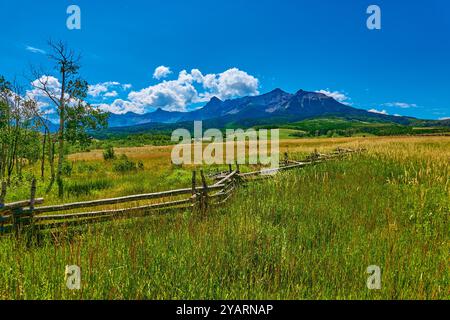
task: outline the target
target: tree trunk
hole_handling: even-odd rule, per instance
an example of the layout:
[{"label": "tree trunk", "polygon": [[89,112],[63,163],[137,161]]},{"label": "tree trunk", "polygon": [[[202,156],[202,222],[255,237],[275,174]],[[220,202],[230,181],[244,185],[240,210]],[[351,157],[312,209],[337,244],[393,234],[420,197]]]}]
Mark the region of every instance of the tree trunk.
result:
[{"label": "tree trunk", "polygon": [[17,155],[17,149],[19,130],[19,124],[17,118],[14,130],[14,136],[12,148],[8,162],[7,175],[7,182],[9,186],[11,182],[11,176],[13,172],[16,159]]},{"label": "tree trunk", "polygon": [[3,180],[4,176],[4,171],[6,159],[6,151],[5,153],[6,147],[6,143],[2,143],[1,147],[0,162],[0,180]]},{"label": "tree trunk", "polygon": [[48,138],[49,144],[49,159],[50,169],[51,179],[48,187],[46,191],[46,193],[50,192],[53,186],[55,179],[54,157],[55,151],[55,143],[56,142],[52,141],[50,133],[49,134]]},{"label": "tree trunk", "polygon": [[58,187],[58,195],[61,199],[62,198],[64,193],[63,188],[62,172],[63,158],[64,146],[63,142],[63,138],[61,138],[62,134],[58,134],[58,160],[57,165],[56,180]]},{"label": "tree trunk", "polygon": [[41,162],[41,179],[44,180],[45,178],[45,153],[46,143],[47,133],[47,129],[45,129],[43,137],[42,157]]},{"label": "tree trunk", "polygon": [[58,161],[57,166],[56,179],[58,187],[58,195],[61,199],[64,194],[63,186],[62,173],[62,169],[64,157],[64,144],[65,110],[65,88],[66,84],[65,71],[63,66],[61,69],[62,79],[61,88],[60,109],[59,120],[60,120],[59,124],[58,139]]}]

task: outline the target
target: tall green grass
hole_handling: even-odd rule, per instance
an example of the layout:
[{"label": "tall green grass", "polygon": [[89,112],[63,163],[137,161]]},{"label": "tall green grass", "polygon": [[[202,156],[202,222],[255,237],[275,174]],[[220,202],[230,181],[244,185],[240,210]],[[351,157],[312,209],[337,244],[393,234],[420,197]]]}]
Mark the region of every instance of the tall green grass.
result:
[{"label": "tall green grass", "polygon": [[[210,210],[206,216],[188,212],[117,221],[41,235],[33,240],[8,238],[0,239],[0,298],[7,299],[447,299],[449,279],[449,232],[448,219],[450,210],[448,162],[438,163],[417,157],[402,159],[371,153],[280,174],[273,179],[241,186],[227,204]],[[78,264],[82,270],[82,289],[78,291],[67,290],[64,279],[65,265]],[[382,272],[382,290],[369,290],[366,286],[368,265],[379,265]],[[169,179],[189,180],[188,174],[175,170]]]}]

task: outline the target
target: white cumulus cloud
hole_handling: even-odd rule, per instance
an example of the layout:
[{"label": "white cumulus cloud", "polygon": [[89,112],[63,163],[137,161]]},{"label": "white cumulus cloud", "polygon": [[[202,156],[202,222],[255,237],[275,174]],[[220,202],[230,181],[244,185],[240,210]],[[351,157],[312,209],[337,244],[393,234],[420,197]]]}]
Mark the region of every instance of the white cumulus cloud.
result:
[{"label": "white cumulus cloud", "polygon": [[390,103],[386,103],[382,104],[382,106],[391,107],[396,107],[404,109],[409,108],[413,108],[417,107],[417,104],[408,103],[402,102],[388,102]]},{"label": "white cumulus cloud", "polygon": [[127,90],[131,87],[127,87],[130,85],[122,85],[118,82],[114,81],[110,81],[106,82],[100,83],[89,85],[88,90],[88,95],[94,98],[109,98],[118,96],[118,94],[117,90]]},{"label": "white cumulus cloud", "polygon": [[173,80],[164,80],[156,84],[140,90],[130,92],[128,96],[128,101],[135,106],[145,110],[148,108],[160,108],[170,111],[186,111],[186,107],[191,104],[208,101],[211,97],[215,96],[221,99],[227,99],[244,96],[259,94],[258,88],[259,84],[258,79],[244,71],[235,68],[231,68],[221,73],[203,75],[200,70],[194,69],[190,72],[183,70],[179,73],[177,79]]},{"label": "white cumulus cloud", "polygon": [[[96,106],[103,110],[119,114],[128,112],[143,113],[159,108],[170,111],[187,111],[187,107],[192,104],[205,102],[215,96],[223,100],[244,96],[258,95],[259,82],[257,78],[237,68],[232,68],[220,73],[203,74],[199,69],[193,69],[189,72],[183,69],[174,80],[164,80],[139,90],[131,90],[132,85],[111,81],[89,85],[88,90],[89,100],[93,106]],[[61,86],[57,78],[46,77],[47,85],[56,95],[60,90]],[[29,90],[29,95],[42,95],[38,89]],[[165,66],[165,71],[158,73],[158,77],[171,72],[169,68]],[[43,103],[51,107],[50,103],[44,99]]]},{"label": "white cumulus cloud", "polygon": [[46,54],[46,51],[43,50],[35,47],[30,46],[26,46],[25,50],[26,48],[26,50],[31,52],[33,53]]},{"label": "white cumulus cloud", "polygon": [[259,82],[258,79],[244,71],[242,71],[236,68],[232,68],[218,74],[206,74],[204,77],[199,70],[195,69],[191,71],[191,74],[197,82],[202,83],[203,87],[206,91],[199,96],[205,99],[208,99],[212,96],[216,96],[221,99],[228,99],[236,97],[245,96],[258,95]]},{"label": "white cumulus cloud", "polygon": [[388,112],[385,110],[380,110],[382,111],[375,109],[371,109],[369,110],[368,111],[368,112],[375,113],[379,114],[388,115]]},{"label": "white cumulus cloud", "polygon": [[139,105],[137,105],[129,101],[127,101],[120,99],[116,99],[113,103],[109,104],[94,104],[94,106],[104,111],[113,113],[118,114],[124,114],[128,112],[132,112],[140,114],[144,113],[146,111]]},{"label": "white cumulus cloud", "polygon": [[350,98],[344,93],[339,91],[332,91],[328,89],[322,89],[315,92],[320,93],[321,93],[333,98],[334,99],[339,102],[344,104],[351,105],[350,100],[349,102]]},{"label": "white cumulus cloud", "polygon": [[169,67],[168,67],[161,65],[154,70],[153,77],[154,78],[158,80],[165,78],[170,74],[172,73]]},{"label": "white cumulus cloud", "polygon": [[161,108],[172,111],[176,110],[180,111],[184,111],[186,106],[189,104],[197,101],[198,92],[193,85],[193,78],[185,71],[181,71],[177,80],[164,81],[155,85],[150,86],[139,91],[133,91],[129,93],[128,98],[131,103],[141,106],[147,106],[155,108]]},{"label": "white cumulus cloud", "polygon": [[117,91],[113,90],[113,91],[105,93],[104,96],[104,97],[109,98],[113,97],[117,97],[118,95]]}]

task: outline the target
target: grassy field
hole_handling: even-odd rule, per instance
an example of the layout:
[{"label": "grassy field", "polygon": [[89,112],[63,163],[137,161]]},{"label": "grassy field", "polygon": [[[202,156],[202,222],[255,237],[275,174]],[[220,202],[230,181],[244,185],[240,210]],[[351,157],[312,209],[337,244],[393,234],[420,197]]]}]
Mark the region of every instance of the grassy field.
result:
[{"label": "grassy field", "polygon": [[[239,189],[229,202],[220,208],[212,209],[203,217],[191,212],[117,221],[42,235],[34,242],[8,237],[0,238],[0,299],[448,299],[450,278],[449,270],[450,154],[450,137],[369,137],[369,138],[291,139],[282,141],[280,149],[299,159],[315,150],[326,153],[337,147],[365,147],[367,152],[341,160],[283,173],[268,181],[253,183]],[[100,150],[69,156],[73,164],[71,177],[66,184],[72,192],[67,194],[65,201],[101,198],[189,186],[192,167],[173,167],[170,162],[170,147],[144,147],[117,149],[131,159],[143,161],[144,169],[122,175],[112,170],[112,164],[104,161]],[[65,265],[78,264],[82,270],[82,288],[78,291],[67,290],[64,278]],[[369,290],[366,286],[368,265],[379,265],[382,272],[381,290]],[[23,183],[8,194],[8,201],[23,199],[29,193],[27,184]],[[39,182],[37,195],[46,197],[46,204],[61,201],[52,193],[45,195],[45,183]],[[28,168],[30,176],[39,168]],[[84,188],[86,193],[76,192]]]}]

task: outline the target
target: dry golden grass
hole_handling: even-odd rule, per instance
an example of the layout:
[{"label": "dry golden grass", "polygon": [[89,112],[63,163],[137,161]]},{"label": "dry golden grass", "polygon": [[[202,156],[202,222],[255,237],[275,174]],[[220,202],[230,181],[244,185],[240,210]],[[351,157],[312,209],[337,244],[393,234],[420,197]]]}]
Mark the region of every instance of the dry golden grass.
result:
[{"label": "dry golden grass", "polygon": [[[295,153],[308,154],[316,150],[323,152],[328,152],[333,150],[337,147],[358,148],[366,148],[369,152],[382,153],[397,157],[418,157],[427,159],[442,160],[450,161],[450,137],[440,136],[429,136],[425,137],[413,136],[394,136],[392,137],[365,137],[331,138],[287,139],[280,141],[280,153],[287,151],[290,153]],[[133,159],[140,160],[148,160],[154,163],[170,165],[170,157],[173,146],[146,146],[142,147],[133,147],[115,148],[117,155],[124,154]],[[89,152],[79,153],[70,155],[68,160],[75,161],[103,161],[103,150],[93,150]],[[438,153],[435,147],[440,148]]]}]

